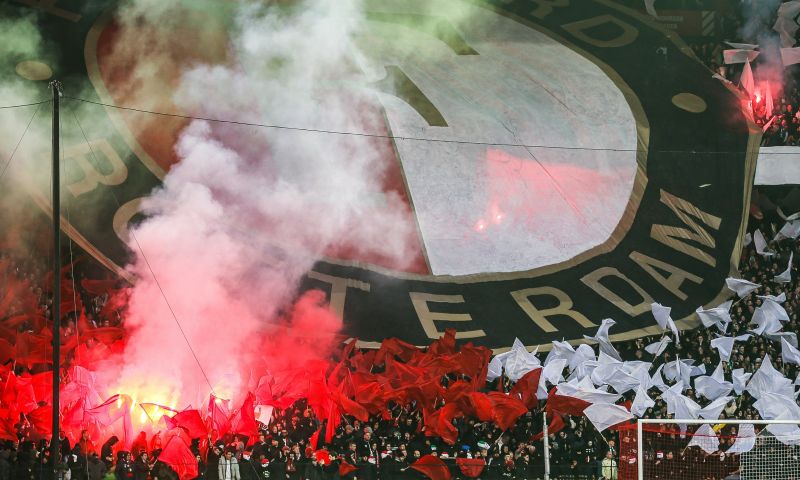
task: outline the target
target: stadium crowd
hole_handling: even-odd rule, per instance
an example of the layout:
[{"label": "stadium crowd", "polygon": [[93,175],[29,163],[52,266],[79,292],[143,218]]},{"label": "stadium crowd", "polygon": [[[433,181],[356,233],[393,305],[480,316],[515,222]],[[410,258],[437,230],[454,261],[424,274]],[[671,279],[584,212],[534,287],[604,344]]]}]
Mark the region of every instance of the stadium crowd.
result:
[{"label": "stadium crowd", "polygon": [[[458,438],[452,445],[424,433],[422,413],[413,405],[392,407],[388,415],[372,415],[367,422],[347,416],[321,454],[323,440],[314,438],[322,426],[303,398],[287,408],[275,410],[269,425],[264,425],[257,440],[231,434],[221,439],[194,439],[192,445],[200,478],[215,480],[275,478],[297,480],[335,479],[426,478],[421,472],[409,466],[422,457],[435,456],[443,460],[453,478],[543,478],[543,402],[520,417],[510,429],[502,430],[495,424],[465,417],[454,420]],[[569,417],[549,435],[551,479],[618,479],[619,463],[632,460],[617,446],[629,440],[626,432],[608,431],[600,435],[586,417]],[[131,451],[116,451],[114,437],[98,448],[85,438],[73,445],[64,436],[62,448],[64,478],[91,480],[112,479],[177,479],[173,469],[158,460],[160,448],[156,441],[135,443]],[[743,278],[765,286],[758,295],[786,293],[785,308],[790,317],[785,331],[798,332],[797,314],[800,290],[795,274],[791,283],[780,285],[770,279],[783,270],[792,252],[797,253],[795,239],[769,243],[775,255],[765,257],[756,253],[752,244],[744,249],[739,266]],[[19,441],[0,442],[0,480],[49,478],[50,458],[46,440],[33,441],[30,422],[22,415],[14,426]],[[76,322],[82,317],[91,322],[90,328],[123,328],[117,309],[108,309],[108,294],[96,295],[84,288],[82,268],[74,267],[67,275],[73,282],[78,306],[65,317],[61,339],[66,342],[77,333]],[[685,441],[657,445],[648,439],[645,454],[660,470],[663,479],[686,467],[686,456],[697,455],[705,463],[713,459],[726,466],[699,478],[724,478],[722,472],[736,471],[736,459],[720,455],[735,439],[736,427],[725,427],[719,457],[685,450]],[[7,251],[0,252],[0,287],[8,286],[9,279],[24,280],[47,318],[53,299],[45,283],[50,280],[44,267]],[[723,363],[726,376],[737,367],[753,373],[767,354],[777,369],[790,379],[798,375],[798,367],[781,362],[780,344],[756,335],[735,345],[729,362]],[[693,360],[710,373],[720,361],[717,351],[711,348],[712,331],[702,328],[684,332],[680,342],[670,344],[655,365],[679,358]],[[747,332],[754,310],[761,302],[754,292],[731,307],[732,324],[728,334],[737,335]],[[658,340],[657,336],[614,344],[624,360],[654,360],[644,347]],[[720,418],[755,419],[759,416],[747,391],[726,407]],[[650,389],[656,405],[647,411],[646,417],[667,418],[666,405],[657,389]],[[0,288],[3,309],[13,311],[16,303]],[[759,227],[772,239],[780,225],[765,222]],[[511,388],[509,382],[497,386],[502,378],[486,384],[485,391]],[[37,372],[19,363],[13,365],[16,375]],[[26,322],[15,326],[20,333],[34,327]],[[689,388],[685,395],[696,400],[695,392]],[[668,430],[663,435],[674,438],[677,432]],[[442,378],[443,383],[454,382],[454,376]],[[631,400],[634,392],[628,392],[624,398]]]}]

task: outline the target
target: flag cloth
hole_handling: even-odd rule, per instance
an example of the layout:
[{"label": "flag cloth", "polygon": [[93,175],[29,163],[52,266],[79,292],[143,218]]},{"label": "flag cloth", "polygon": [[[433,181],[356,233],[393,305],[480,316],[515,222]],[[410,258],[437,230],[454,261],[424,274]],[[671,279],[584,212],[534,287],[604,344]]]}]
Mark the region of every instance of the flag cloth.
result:
[{"label": "flag cloth", "polygon": [[784,363],[791,363],[800,365],[800,350],[792,346],[785,338],[781,338],[781,342],[782,350],[781,354]]},{"label": "flag cloth", "polygon": [[726,330],[726,326],[732,321],[729,311],[733,301],[727,301],[720,305],[711,309],[705,310],[699,307],[695,310],[697,314],[704,326],[704,327],[709,328],[715,325],[717,325],[720,330],[724,332]]},{"label": "flag cloth", "polygon": [[664,352],[668,345],[672,342],[671,338],[667,336],[663,336],[662,339],[657,342],[652,343],[646,346],[645,350],[656,357],[660,356]]},{"label": "flag cloth", "polygon": [[446,464],[438,457],[431,455],[425,455],[418,459],[417,461],[410,465],[411,468],[418,471],[433,480],[450,480],[451,476],[450,472]]},{"label": "flag cloth", "polygon": [[780,34],[782,47],[792,47],[795,43],[795,34],[800,27],[795,19],[800,13],[800,1],[796,0],[792,0],[781,4],[777,11],[777,19],[772,29]]},{"label": "flag cloth", "polygon": [[656,11],[654,6],[655,2],[655,0],[644,0],[645,8],[646,12],[650,15],[655,18],[658,18],[658,15]]},{"label": "flag cloth", "polygon": [[766,258],[774,255],[774,253],[766,251],[767,245],[765,238],[760,230],[756,230],[753,235],[753,239],[755,244],[756,252]]},{"label": "flag cloth", "polygon": [[456,463],[463,475],[469,478],[478,478],[483,471],[486,465],[484,459],[480,458],[466,458],[460,457],[456,459]]},{"label": "flag cloth", "polygon": [[719,337],[711,340],[710,345],[713,348],[717,349],[721,360],[725,362],[729,361],[735,341],[746,341],[750,337],[749,333],[735,337]]},{"label": "flag cloth", "polygon": [[158,460],[167,464],[176,472],[181,480],[188,480],[198,477],[198,465],[194,454],[181,435],[173,435],[169,439],[158,457]]},{"label": "flag cloth", "polygon": [[756,437],[754,425],[750,424],[740,424],[737,436],[734,444],[725,452],[728,454],[739,454],[749,452],[755,447],[756,441]]},{"label": "flag cloth", "polygon": [[640,385],[638,389],[630,410],[631,414],[641,418],[644,415],[648,408],[652,408],[655,404],[654,400],[650,398],[645,387]]},{"label": "flag cloth", "polygon": [[679,332],[673,320],[670,315],[672,309],[657,303],[652,303],[651,306],[652,313],[658,325],[665,331],[670,328],[675,338],[675,342],[679,342]]},{"label": "flag cloth", "polygon": [[793,252],[791,252],[786,270],[781,273],[773,278],[773,281],[777,283],[791,283],[791,273],[793,257]]},{"label": "flag cloth", "polygon": [[503,393],[497,392],[489,392],[487,396],[492,406],[494,422],[503,430],[509,429],[521,415],[527,413],[528,409],[520,400],[511,397]]},{"label": "flag cloth", "polygon": [[[752,69],[749,61],[746,61],[740,80],[740,85],[750,96],[754,96],[755,84]],[[758,251],[758,243],[756,243],[757,249]]]},{"label": "flag cloth", "polygon": [[600,433],[608,428],[634,418],[634,415],[621,406],[612,404],[593,404],[586,408],[583,413],[591,422]]},{"label": "flag cloth", "polygon": [[761,287],[761,285],[744,280],[730,277],[726,279],[726,286],[731,290],[735,292],[740,299],[745,297],[755,290]]},{"label": "flag cloth", "polygon": [[248,393],[239,411],[235,414],[231,420],[231,433],[242,434],[251,437],[255,437],[258,432],[258,424],[255,418],[255,407],[254,405],[255,397],[252,393]]},{"label": "flag cloth", "polygon": [[745,389],[747,383],[752,375],[752,373],[745,373],[744,368],[734,369],[732,373],[733,384],[734,390],[737,395],[741,395]]},{"label": "flag cloth", "polygon": [[744,49],[727,49],[723,51],[724,64],[736,64],[748,62],[753,61],[760,53],[759,51]]},{"label": "flag cloth", "polygon": [[353,472],[358,470],[358,468],[351,464],[343,460],[342,460],[339,466],[338,471],[340,477],[344,477]]},{"label": "flag cloth", "polygon": [[199,411],[192,409],[188,409],[174,415],[167,421],[171,428],[179,427],[185,429],[188,435],[192,438],[203,438],[207,435],[208,431],[207,427],[203,421]]},{"label": "flag cloth", "polygon": [[694,447],[698,447],[709,454],[716,452],[719,446],[719,440],[715,432],[710,424],[704,424],[699,428],[698,428],[688,445],[687,448]]},{"label": "flag cloth", "polygon": [[694,382],[696,393],[712,401],[729,394],[733,388],[733,384],[724,380],[724,373],[722,367],[722,362],[721,360],[714,372],[711,376],[701,376],[696,378]]}]

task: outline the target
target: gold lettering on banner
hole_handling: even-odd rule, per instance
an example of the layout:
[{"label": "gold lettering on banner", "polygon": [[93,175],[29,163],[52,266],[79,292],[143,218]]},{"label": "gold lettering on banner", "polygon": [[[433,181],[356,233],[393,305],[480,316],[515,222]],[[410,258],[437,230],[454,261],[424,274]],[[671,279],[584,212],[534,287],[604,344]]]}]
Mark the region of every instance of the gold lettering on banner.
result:
[{"label": "gold lettering on banner", "polygon": [[[639,286],[615,268],[611,267],[602,267],[582,277],[581,281],[605,299],[627,314],[634,317],[651,310],[652,297]],[[601,280],[608,277],[615,277],[624,281],[640,295],[641,301],[637,304],[630,303],[601,283]]]},{"label": "gold lettering on banner", "polygon": [[356,279],[332,276],[314,271],[310,271],[308,277],[331,285],[330,302],[330,308],[339,318],[343,318],[344,314],[344,309],[347,291],[348,288],[355,288],[366,292],[370,292],[370,284]]},{"label": "gold lettering on banner", "polygon": [[120,240],[127,244],[128,240],[128,226],[133,216],[140,212],[141,208],[141,204],[144,197],[140,197],[129,201],[119,207],[115,213],[112,222],[112,226],[114,231]]},{"label": "gold lettering on banner", "polygon": [[668,206],[675,214],[689,229],[680,227],[661,225],[652,225],[650,237],[680,252],[688,255],[713,267],[716,266],[716,260],[712,255],[696,246],[686,242],[687,239],[706,247],[711,250],[715,249],[715,238],[704,228],[695,221],[692,217],[700,220],[707,226],[715,230],[719,229],[721,222],[721,218],[703,211],[688,201],[681,199],[661,189],[660,194],[660,201]]},{"label": "gold lettering on banner", "polygon": [[81,15],[55,6],[58,0],[15,0],[19,3],[35,8],[39,9],[45,12],[68,20],[74,22],[78,22],[82,17]]},{"label": "gold lettering on banner", "polygon": [[[128,175],[128,169],[113,147],[104,139],[90,141],[88,145],[84,143],[65,149],[65,160],[73,159],[83,173],[83,178],[79,181],[66,186],[74,198],[96,189],[98,184],[110,186],[118,185],[124,182]],[[89,161],[89,155],[93,155],[94,161],[99,162],[100,153],[106,158],[111,168],[110,173],[102,173]]]},{"label": "gold lettering on banner", "polygon": [[[431,294],[419,292],[409,292],[410,299],[425,332],[428,337],[432,339],[439,339],[444,333],[436,328],[434,321],[455,322],[468,322],[473,320],[470,314],[462,313],[454,313],[432,312],[428,304],[431,303],[464,303],[464,299],[462,295],[445,295]],[[487,336],[483,330],[474,330],[470,331],[456,332],[456,338],[473,338]]]},{"label": "gold lettering on banner", "polygon": [[[683,282],[688,280],[697,284],[702,284],[703,280],[702,278],[677,267],[653,258],[637,251],[634,251],[628,256],[635,262],[646,272],[674,295],[682,300],[686,300],[688,295],[679,289]],[[657,269],[665,272],[669,272],[669,276],[665,277]]]},{"label": "gold lettering on banner", "polygon": [[533,0],[533,3],[537,4],[537,6],[532,12],[531,10],[531,15],[540,19],[544,18],[553,12],[553,7],[565,7],[569,5],[569,0]]},{"label": "gold lettering on banner", "polygon": [[[546,332],[555,332],[559,330],[546,318],[551,316],[560,315],[569,317],[585,328],[595,327],[596,325],[578,311],[572,310],[573,303],[570,297],[564,291],[551,287],[538,287],[512,291],[511,295],[524,312],[530,317],[536,325]],[[530,300],[530,297],[545,296],[555,297],[559,302],[557,306],[546,309],[537,309]]]},{"label": "gold lettering on banner", "polygon": [[[638,36],[638,30],[633,26],[608,14],[604,14],[588,19],[574,22],[562,25],[562,28],[579,40],[601,48],[616,48],[625,46],[634,42]],[[595,38],[590,36],[585,32],[590,29],[605,24],[613,24],[620,28],[620,33],[614,38],[608,40]]]}]

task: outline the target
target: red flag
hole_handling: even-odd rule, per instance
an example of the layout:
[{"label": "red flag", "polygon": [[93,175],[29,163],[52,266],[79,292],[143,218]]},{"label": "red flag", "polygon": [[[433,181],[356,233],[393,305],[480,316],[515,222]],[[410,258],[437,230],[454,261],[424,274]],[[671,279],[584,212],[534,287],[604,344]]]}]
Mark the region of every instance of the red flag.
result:
[{"label": "red flag", "polygon": [[249,392],[241,408],[233,417],[231,421],[231,432],[246,435],[250,437],[255,437],[258,432],[258,424],[254,415],[255,407],[254,402],[255,396]]},{"label": "red flag", "polygon": [[198,473],[198,467],[196,458],[189,446],[180,435],[173,435],[167,442],[159,456],[158,460],[163,462],[170,466],[178,475],[181,480],[189,480],[197,477]]},{"label": "red flag", "polygon": [[498,392],[490,392],[487,395],[492,405],[493,413],[493,420],[502,430],[506,430],[512,426],[520,416],[528,412],[528,409],[520,400]]},{"label": "red flag", "polygon": [[112,290],[120,283],[118,279],[102,280],[98,280],[84,279],[80,281],[83,289],[90,293],[94,295],[102,295]]},{"label": "red flag", "polygon": [[456,404],[448,403],[441,408],[425,418],[425,436],[437,436],[443,439],[447,444],[452,445],[456,443],[458,432],[452,422],[453,418],[464,415],[458,408]]},{"label": "red flag", "polygon": [[425,455],[409,466],[412,467],[411,468],[420,472],[427,476],[432,480],[448,480],[452,477],[446,464],[438,457],[431,455]]},{"label": "red flag", "polygon": [[339,472],[338,472],[340,477],[344,477],[353,472],[358,470],[358,468],[354,466],[343,460],[342,460],[339,466]]},{"label": "red flag", "polygon": [[168,420],[168,424],[173,428],[178,427],[183,428],[191,438],[205,438],[208,432],[208,428],[203,421],[199,411],[192,409],[188,409],[174,415]]},{"label": "red flag", "polygon": [[45,405],[40,407],[39,407],[27,414],[27,417],[38,433],[42,435],[48,435],[52,433],[52,420],[53,410],[51,405]]},{"label": "red flag", "polygon": [[546,413],[558,413],[562,415],[579,416],[583,414],[583,412],[590,404],[589,402],[579,399],[573,397],[558,395],[557,391],[557,387],[553,387],[549,393],[545,408]]},{"label": "red flag", "polygon": [[[548,434],[554,434],[559,432],[565,427],[565,423],[562,416],[560,414],[554,413],[548,425]],[[535,434],[531,437],[531,441],[535,441],[542,440],[544,436],[544,431]]]},{"label": "red flag", "polygon": [[221,438],[230,431],[231,424],[227,412],[226,401],[211,395],[209,400],[208,411],[211,422],[211,428],[217,432],[217,438]]},{"label": "red flag", "polygon": [[10,419],[3,415],[4,416],[0,416],[0,439],[17,441],[18,439],[16,430],[14,427],[14,421]]},{"label": "red flag", "polygon": [[442,337],[432,342],[428,348],[428,352],[437,355],[448,355],[456,352],[456,338],[455,340],[456,333],[455,329],[447,329]]},{"label": "red flag", "polygon": [[350,399],[345,395],[336,390],[331,393],[334,395],[336,401],[343,412],[354,417],[360,421],[365,422],[369,420],[369,415],[366,409],[358,403]]},{"label": "red flag", "polygon": [[409,362],[415,353],[420,352],[419,348],[413,345],[393,337],[382,341],[381,346],[376,355],[374,360],[377,365],[385,364],[386,355],[393,355],[399,358],[404,362]]},{"label": "red flag", "polygon": [[464,476],[471,478],[478,478],[483,471],[486,465],[484,459],[480,458],[466,458],[460,457],[456,459],[456,463]]},{"label": "red flag", "polygon": [[509,395],[515,398],[519,398],[526,407],[531,409],[538,405],[538,400],[536,396],[542,370],[542,368],[537,368],[530,371],[517,381],[509,392]]},{"label": "red flag", "polygon": [[485,393],[478,392],[471,392],[468,397],[468,412],[465,412],[477,418],[481,421],[491,421],[494,417],[492,404]]},{"label": "red flag", "polygon": [[321,426],[310,438],[309,442],[309,446],[315,451],[318,447],[318,441],[322,430]]}]

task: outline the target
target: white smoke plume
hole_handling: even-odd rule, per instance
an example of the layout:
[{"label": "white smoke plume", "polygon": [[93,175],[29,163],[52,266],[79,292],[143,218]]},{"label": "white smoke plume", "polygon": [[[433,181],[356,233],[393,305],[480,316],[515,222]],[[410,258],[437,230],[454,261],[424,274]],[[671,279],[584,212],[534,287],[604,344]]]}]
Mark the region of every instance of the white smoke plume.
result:
[{"label": "white smoke plume", "polygon": [[[127,345],[118,388],[141,391],[139,401],[196,403],[210,391],[197,365],[198,361],[218,395],[240,396],[254,372],[249,370],[255,357],[263,355],[293,359],[301,351],[283,343],[279,352],[264,350],[260,338],[296,298],[299,280],[327,250],[345,245],[400,262],[410,256],[405,241],[413,230],[400,199],[387,194],[378,201],[387,159],[379,143],[369,137],[305,132],[195,121],[182,132],[176,149],[180,162],[169,171],[162,186],[143,203],[147,219],[134,229],[129,244],[137,259],[128,267],[137,277],[125,322],[132,334]],[[228,32],[231,36],[226,64],[200,64],[184,73],[173,101],[181,110],[198,116],[349,132],[379,132],[382,118],[362,73],[364,59],[353,39],[365,23],[359,0],[308,0],[287,5],[240,4]],[[304,309],[293,335],[310,339],[307,354],[313,354],[314,336],[335,333],[339,321],[313,307]],[[172,314],[178,319],[197,358],[188,350]]]}]

